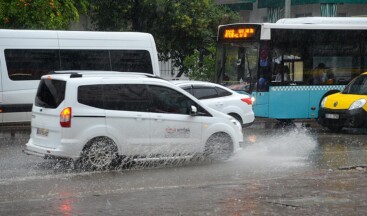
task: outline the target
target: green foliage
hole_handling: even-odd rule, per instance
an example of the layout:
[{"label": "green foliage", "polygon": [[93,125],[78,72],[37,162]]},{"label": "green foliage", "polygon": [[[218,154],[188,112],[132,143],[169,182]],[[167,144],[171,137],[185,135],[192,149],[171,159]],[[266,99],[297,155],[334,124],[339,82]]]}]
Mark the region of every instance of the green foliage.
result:
[{"label": "green foliage", "polygon": [[211,48],[208,48],[209,53],[207,55],[203,55],[202,52],[198,51],[199,50],[194,50],[194,53],[191,55],[186,57],[184,61],[184,65],[188,68],[188,75],[190,79],[195,80],[212,81],[213,79],[215,67],[215,48],[213,47],[209,47]]},{"label": "green foliage", "polygon": [[93,9],[92,10],[92,22],[95,26],[95,30],[120,31],[131,31],[150,32],[155,38],[159,54],[160,60],[165,60],[172,59],[176,67],[180,68],[181,72],[187,72],[188,70],[184,63],[186,57],[193,54],[195,50],[204,50],[211,46],[215,43],[218,25],[231,22],[238,20],[239,16],[235,13],[224,7],[216,5],[213,0],[127,0],[123,1],[109,0],[92,0]]},{"label": "green foliage", "polygon": [[0,28],[11,29],[70,29],[71,22],[79,20],[79,13],[86,13],[88,5],[88,0],[2,0],[0,4]]}]

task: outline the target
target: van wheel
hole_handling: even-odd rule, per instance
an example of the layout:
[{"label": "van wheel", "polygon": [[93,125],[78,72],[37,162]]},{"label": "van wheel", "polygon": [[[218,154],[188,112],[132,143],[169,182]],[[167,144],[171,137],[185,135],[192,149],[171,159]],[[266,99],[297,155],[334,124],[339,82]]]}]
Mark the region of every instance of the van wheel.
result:
[{"label": "van wheel", "polygon": [[110,167],[118,158],[118,154],[117,147],[114,142],[110,139],[106,137],[98,137],[89,141],[82,153],[81,158],[81,162],[84,167],[84,168],[94,170],[102,170]]},{"label": "van wheel", "polygon": [[211,160],[224,160],[229,158],[233,152],[233,142],[230,136],[227,134],[223,132],[219,132],[210,136],[206,143],[204,151],[204,157]]}]

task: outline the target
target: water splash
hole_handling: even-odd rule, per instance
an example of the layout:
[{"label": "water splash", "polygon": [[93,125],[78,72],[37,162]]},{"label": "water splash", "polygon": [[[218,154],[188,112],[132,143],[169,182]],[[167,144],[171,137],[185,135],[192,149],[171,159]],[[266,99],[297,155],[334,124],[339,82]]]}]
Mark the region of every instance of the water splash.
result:
[{"label": "water splash", "polygon": [[243,163],[251,164],[257,166],[291,167],[298,167],[307,165],[309,155],[314,151],[317,145],[317,142],[307,130],[302,128],[296,128],[289,130],[280,130],[267,134],[246,136],[246,144],[241,151],[236,154],[231,160],[239,160]]}]

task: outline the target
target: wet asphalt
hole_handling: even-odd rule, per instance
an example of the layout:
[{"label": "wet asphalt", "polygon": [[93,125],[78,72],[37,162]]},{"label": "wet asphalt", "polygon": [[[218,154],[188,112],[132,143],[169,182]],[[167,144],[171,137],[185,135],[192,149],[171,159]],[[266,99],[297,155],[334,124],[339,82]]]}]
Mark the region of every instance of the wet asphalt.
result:
[{"label": "wet asphalt", "polygon": [[153,164],[136,164],[131,167],[118,167],[114,170],[94,172],[73,169],[70,165],[64,162],[43,159],[25,155],[21,152],[29,137],[29,126],[16,128],[0,127],[0,215],[366,215],[367,211],[366,167],[367,163],[367,131],[363,129],[345,129],[339,134],[332,133],[320,127],[313,121],[300,121],[292,125],[284,127],[273,121],[259,119],[250,127],[244,129],[244,143],[243,148],[226,161],[171,164],[167,165]]}]

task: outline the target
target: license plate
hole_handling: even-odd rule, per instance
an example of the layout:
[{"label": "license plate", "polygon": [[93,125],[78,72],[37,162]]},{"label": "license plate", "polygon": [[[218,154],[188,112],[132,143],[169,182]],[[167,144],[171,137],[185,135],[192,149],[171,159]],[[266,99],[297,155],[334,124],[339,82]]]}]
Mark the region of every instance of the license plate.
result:
[{"label": "license plate", "polygon": [[37,135],[43,136],[47,137],[48,135],[49,130],[44,128],[37,128]]},{"label": "license plate", "polygon": [[332,119],[339,119],[339,114],[325,114],[325,118]]}]

